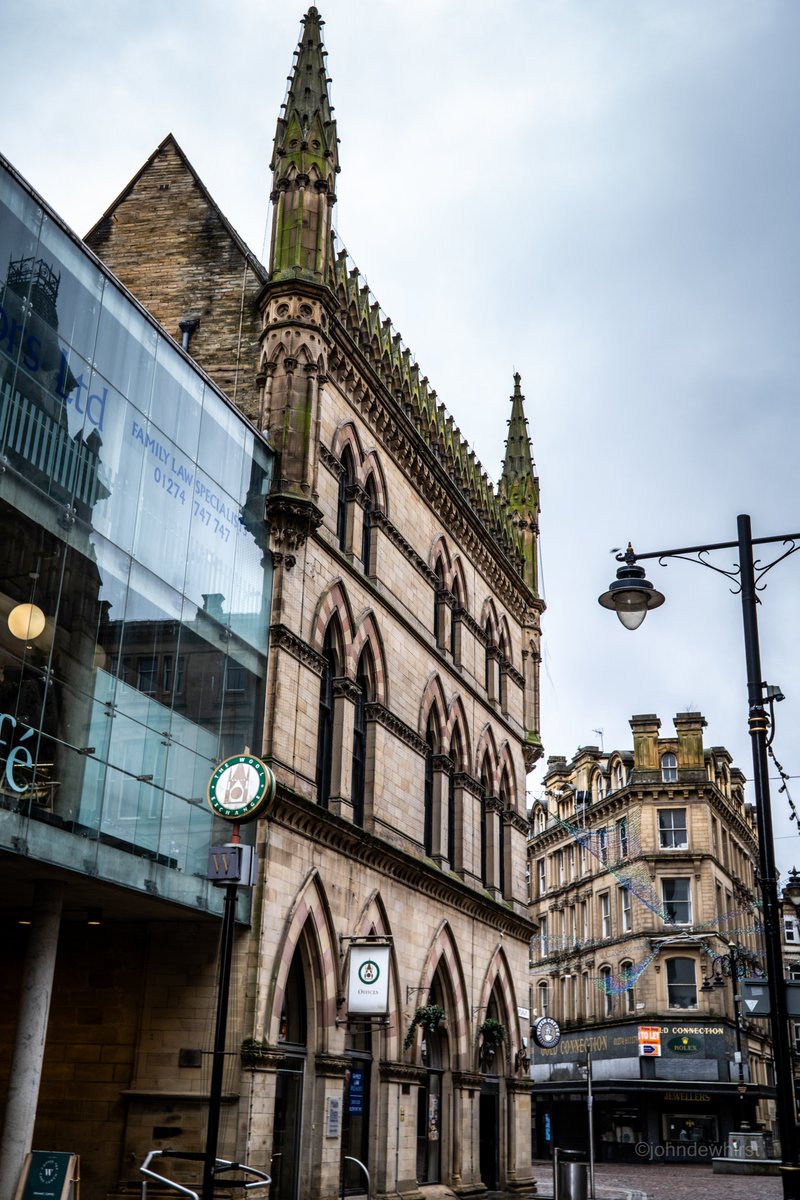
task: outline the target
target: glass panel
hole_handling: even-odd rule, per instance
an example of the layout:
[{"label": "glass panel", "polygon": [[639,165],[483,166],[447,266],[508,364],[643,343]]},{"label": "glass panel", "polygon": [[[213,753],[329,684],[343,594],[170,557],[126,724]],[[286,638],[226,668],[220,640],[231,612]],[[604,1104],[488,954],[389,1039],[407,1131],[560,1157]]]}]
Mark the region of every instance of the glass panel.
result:
[{"label": "glass panel", "polygon": [[190,365],[178,355],[166,340],[162,339],[157,346],[154,382],[150,408],[151,421],[173,442],[181,447],[185,455],[192,461],[196,461],[205,386],[204,381]]},{"label": "glass panel", "polygon": [[198,465],[215,481],[216,485],[231,496],[240,497],[241,493],[244,465],[244,450],[248,432],[240,417],[214,393],[207,389],[202,414],[198,455]]},{"label": "glass panel", "polygon": [[[223,754],[257,742],[262,716],[269,599],[263,516],[272,460],[253,432],[63,230],[5,173],[0,171],[0,257],[10,265],[0,277],[0,441],[9,464],[0,481],[0,807],[20,812],[21,834],[29,815],[53,828],[40,857],[89,869],[143,888],[152,862],[204,878],[208,845],[229,832],[211,814],[204,799],[210,770]],[[182,901],[194,904],[197,894],[219,896],[211,888],[192,884]]]},{"label": "glass panel", "polygon": [[157,331],[134,305],[114,285],[108,284],[103,293],[94,358],[94,366],[105,378],[113,382],[118,391],[133,401],[141,412],[148,413],[154,374]]},{"label": "glass panel", "polygon": [[80,246],[72,242],[50,218],[44,218],[37,257],[41,270],[48,269],[55,277],[55,290],[52,307],[47,306],[47,326],[68,347],[72,347],[85,359],[91,361],[94,354],[99,316],[104,288],[104,278],[101,272]]},{"label": "glass panel", "polygon": [[99,455],[98,473],[100,482],[96,502],[92,510],[91,519],[94,529],[116,545],[128,551],[132,548],[140,504],[143,476],[148,455],[145,439],[145,423],[142,414],[113,388],[108,388],[96,375],[93,380],[93,394],[102,393],[105,397],[102,439]]}]

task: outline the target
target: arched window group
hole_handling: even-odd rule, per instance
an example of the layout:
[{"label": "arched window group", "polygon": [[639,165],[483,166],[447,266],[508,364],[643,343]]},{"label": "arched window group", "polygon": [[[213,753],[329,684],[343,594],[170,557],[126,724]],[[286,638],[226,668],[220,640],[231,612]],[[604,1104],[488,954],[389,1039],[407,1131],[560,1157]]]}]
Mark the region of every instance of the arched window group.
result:
[{"label": "arched window group", "polygon": [[336,517],[336,541],[340,550],[351,558],[360,560],[364,574],[376,574],[375,548],[373,538],[374,515],[381,511],[386,512],[386,491],[378,456],[373,452],[364,454],[354,425],[348,423],[337,430],[333,448],[334,457],[338,459],[338,487]]},{"label": "arched window group", "polygon": [[[414,797],[409,797],[409,822],[404,831],[410,838],[417,837],[425,854],[439,865],[484,888],[497,898],[509,898],[523,888],[522,872],[515,878],[513,827],[519,827],[516,778],[508,741],[497,747],[488,724],[483,730],[476,753],[471,747],[466,711],[458,696],[447,705],[441,681],[433,675],[422,700],[418,735],[423,760],[420,764],[421,808],[415,810]],[[321,599],[315,624],[314,642],[320,654],[319,705],[317,723],[316,793],[319,804],[363,827],[372,828],[376,722],[386,720],[386,672],[383,648],[373,617],[368,613],[356,627],[342,584],[335,584]]]},{"label": "arched window group", "polygon": [[502,712],[508,712],[508,671],[512,664],[511,640],[508,622],[505,616],[499,617],[493,601],[489,599],[484,606],[481,625],[484,638],[484,682],[488,700],[499,703]]}]

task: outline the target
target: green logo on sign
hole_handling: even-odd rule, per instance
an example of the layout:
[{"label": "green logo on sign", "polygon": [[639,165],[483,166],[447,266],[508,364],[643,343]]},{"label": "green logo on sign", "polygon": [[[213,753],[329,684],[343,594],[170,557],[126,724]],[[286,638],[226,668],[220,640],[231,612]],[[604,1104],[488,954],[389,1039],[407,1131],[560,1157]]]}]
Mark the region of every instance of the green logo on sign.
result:
[{"label": "green logo on sign", "polygon": [[262,814],[274,799],[276,788],[275,774],[259,759],[246,753],[229,757],[218,765],[211,777],[208,787],[208,801],[215,813],[228,820],[242,822]]},{"label": "green logo on sign", "polygon": [[672,1038],[667,1044],[668,1049],[674,1053],[685,1054],[699,1053],[702,1049],[702,1045],[697,1039],[685,1035]]},{"label": "green logo on sign", "polygon": [[360,982],[368,986],[375,985],[380,975],[380,969],[377,963],[373,960],[365,960],[359,967],[357,972]]}]

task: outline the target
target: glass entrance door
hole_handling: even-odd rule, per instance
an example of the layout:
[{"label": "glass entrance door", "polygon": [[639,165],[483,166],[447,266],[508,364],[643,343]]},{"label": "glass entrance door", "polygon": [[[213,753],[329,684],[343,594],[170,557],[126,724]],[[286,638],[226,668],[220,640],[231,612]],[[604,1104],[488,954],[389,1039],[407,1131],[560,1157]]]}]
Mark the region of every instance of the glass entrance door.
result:
[{"label": "glass entrance door", "polygon": [[490,1191],[499,1188],[498,1159],[499,1128],[498,1124],[499,1106],[498,1086],[496,1082],[490,1084],[485,1081],[481,1089],[479,1115],[479,1155],[481,1180]]},{"label": "glass entrance door", "polygon": [[418,1089],[417,1127],[417,1179],[419,1183],[439,1183],[441,1178],[441,1123],[442,1077],[441,1072],[429,1072],[426,1086]]},{"label": "glass entrance door", "polygon": [[342,1194],[349,1192],[363,1192],[365,1187],[365,1175],[354,1163],[344,1161],[349,1157],[357,1160],[369,1170],[369,1133],[370,1077],[371,1061],[364,1059],[353,1059],[346,1075],[342,1132]]},{"label": "glass entrance door", "polygon": [[303,1080],[303,1060],[283,1059],[277,1074],[271,1162],[269,1172],[272,1178],[270,1193],[271,1200],[297,1200],[299,1183],[300,1150]]}]

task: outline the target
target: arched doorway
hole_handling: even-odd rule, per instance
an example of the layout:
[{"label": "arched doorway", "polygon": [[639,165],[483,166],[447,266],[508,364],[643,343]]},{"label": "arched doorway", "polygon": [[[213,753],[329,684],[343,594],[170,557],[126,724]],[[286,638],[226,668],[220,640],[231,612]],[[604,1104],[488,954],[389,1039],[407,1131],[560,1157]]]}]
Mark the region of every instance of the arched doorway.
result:
[{"label": "arched doorway", "polygon": [[280,1020],[278,1042],[285,1052],[277,1066],[271,1161],[269,1171],[272,1177],[271,1200],[297,1200],[300,1177],[300,1154],[302,1127],[304,1073],[307,1048],[307,998],[302,955],[299,947],[295,952],[287,980]]},{"label": "arched doorway", "polygon": [[341,1149],[341,1195],[364,1192],[365,1176],[355,1163],[345,1159],[355,1159],[372,1174],[370,1163],[370,1135],[373,1127],[370,1118],[372,1094],[372,1077],[373,1063],[372,1042],[373,1036],[371,1028],[354,1025],[348,1030],[346,1054],[348,1062],[345,1078],[343,1105]]},{"label": "arched doorway", "polygon": [[[500,1160],[502,1131],[500,1122],[501,1102],[501,1087],[505,1075],[507,1046],[504,1041],[497,1041],[483,1034],[479,1051],[479,1064],[482,1077],[479,1105],[479,1161],[481,1180],[489,1191],[495,1191],[500,1187]],[[501,1016],[494,992],[484,1015],[484,1024],[501,1023]]]},{"label": "arched doorway", "polygon": [[[417,1153],[416,1172],[418,1184],[446,1182],[445,1160],[443,1147],[448,1141],[447,1101],[449,1086],[450,1050],[447,1029],[441,1026],[435,1031],[425,1030],[421,1050],[422,1063],[426,1070],[425,1084],[417,1090]],[[441,1006],[448,1012],[453,1012],[438,974],[430,990],[428,1004]]]}]

